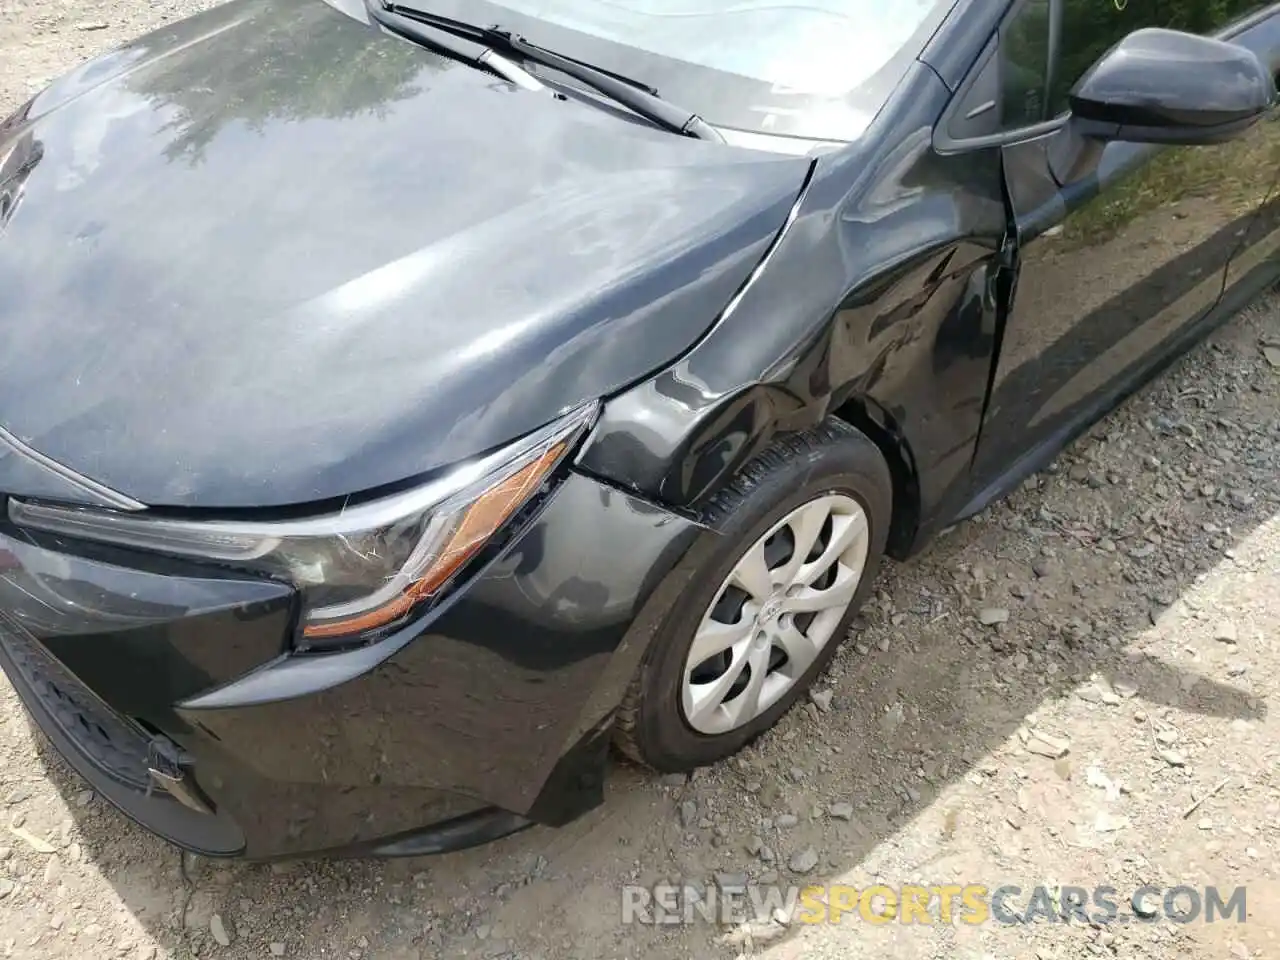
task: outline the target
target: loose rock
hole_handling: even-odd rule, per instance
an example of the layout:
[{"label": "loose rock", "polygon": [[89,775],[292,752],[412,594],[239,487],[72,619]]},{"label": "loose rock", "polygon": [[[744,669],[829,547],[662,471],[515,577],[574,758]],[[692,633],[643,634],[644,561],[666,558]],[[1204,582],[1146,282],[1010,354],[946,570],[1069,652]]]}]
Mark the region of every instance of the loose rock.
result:
[{"label": "loose rock", "polygon": [[697,824],[697,805],[695,801],[691,800],[684,800],[678,807],[680,823],[686,829],[691,829]]},{"label": "loose rock", "polygon": [[1102,810],[1096,817],[1094,826],[1096,831],[1100,833],[1111,833],[1120,831],[1128,827],[1130,820],[1127,816],[1114,815]]},{"label": "loose rock", "polygon": [[1111,686],[1115,693],[1122,699],[1130,699],[1137,695],[1138,690],[1136,686],[1122,681],[1117,681]]},{"label": "loose rock", "polygon": [[829,805],[828,810],[831,817],[847,821],[852,819],[854,809],[852,804],[845,802],[837,802]]},{"label": "loose rock", "polygon": [[810,699],[819,710],[825,713],[830,711],[834,694],[833,690],[811,690],[809,694]]},{"label": "loose rock", "polygon": [[1064,739],[1052,736],[1042,731],[1032,731],[1026,745],[1026,750],[1031,753],[1051,759],[1057,759],[1065,756],[1069,749],[1069,741]]},{"label": "loose rock", "polygon": [[1089,785],[1098,788],[1103,789],[1108,800],[1114,801],[1119,799],[1121,794],[1121,788],[1097,766],[1090,766],[1086,772],[1086,780]]},{"label": "loose rock", "polygon": [[24,785],[20,785],[11,789],[6,796],[5,803],[10,806],[18,804],[27,799],[30,795],[30,790]]},{"label": "loose rock", "polygon": [[55,847],[47,841],[37,836],[24,828],[15,820],[14,825],[10,827],[10,832],[16,837],[24,841],[34,852],[42,854],[51,854],[55,852]]},{"label": "loose rock", "polygon": [[817,865],[819,861],[819,857],[814,847],[810,846],[793,854],[788,861],[788,865],[791,871],[798,874],[806,874],[812,871]]},{"label": "loose rock", "polygon": [[720,872],[715,874],[715,884],[722,892],[729,891],[739,891],[745,889],[749,879],[746,873],[742,872]]}]

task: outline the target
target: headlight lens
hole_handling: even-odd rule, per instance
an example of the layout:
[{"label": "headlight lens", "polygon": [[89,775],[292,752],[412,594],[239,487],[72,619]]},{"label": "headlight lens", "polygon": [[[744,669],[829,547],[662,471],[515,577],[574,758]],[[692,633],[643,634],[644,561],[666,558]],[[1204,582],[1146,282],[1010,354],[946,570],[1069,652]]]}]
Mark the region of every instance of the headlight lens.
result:
[{"label": "headlight lens", "polygon": [[144,514],[9,501],[10,519],[19,525],[74,537],[218,561],[283,577],[298,586],[303,594],[302,644],[310,647],[349,643],[397,624],[420,603],[436,594],[543,485],[593,418],[597,406],[591,403],[500,451],[450,471],[446,476],[412,490],[305,520],[272,522],[201,521],[150,517]]}]

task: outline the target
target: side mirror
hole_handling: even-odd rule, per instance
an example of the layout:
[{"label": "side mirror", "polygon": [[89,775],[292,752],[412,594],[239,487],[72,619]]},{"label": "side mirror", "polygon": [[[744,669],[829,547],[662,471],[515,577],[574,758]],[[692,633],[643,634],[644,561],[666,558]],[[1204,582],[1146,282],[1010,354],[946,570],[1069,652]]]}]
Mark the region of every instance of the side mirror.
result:
[{"label": "side mirror", "polygon": [[1075,84],[1069,95],[1072,124],[1081,135],[1092,140],[1191,145],[1224,142],[1241,134],[1270,110],[1276,99],[1275,77],[1256,55],[1242,46],[1189,33],[1149,27],[1133,32],[1107,53]]}]

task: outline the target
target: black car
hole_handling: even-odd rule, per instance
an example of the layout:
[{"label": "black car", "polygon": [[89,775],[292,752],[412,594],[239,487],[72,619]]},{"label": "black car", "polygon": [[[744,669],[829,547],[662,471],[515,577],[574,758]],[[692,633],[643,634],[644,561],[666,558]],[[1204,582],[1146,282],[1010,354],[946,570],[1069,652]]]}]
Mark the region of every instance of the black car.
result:
[{"label": "black car", "polygon": [[465,846],[534,823],[560,825],[600,803],[609,745],[660,771],[684,771],[725,758],[778,720],[829,662],[886,554],[900,559],[1011,488],[1204,334],[1280,278],[1280,127],[1270,119],[1280,52],[1280,5],[1240,0],[915,0],[901,3],[527,0],[235,0],[80,66],[0,126],[0,661],[40,728],[94,788],[143,826],[205,855],[416,854]]}]

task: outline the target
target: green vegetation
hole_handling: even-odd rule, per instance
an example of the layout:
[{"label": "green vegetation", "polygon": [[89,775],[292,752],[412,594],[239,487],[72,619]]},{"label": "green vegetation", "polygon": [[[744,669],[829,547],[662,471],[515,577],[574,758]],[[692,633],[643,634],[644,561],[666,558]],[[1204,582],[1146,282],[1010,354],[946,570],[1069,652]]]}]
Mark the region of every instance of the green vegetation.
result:
[{"label": "green vegetation", "polygon": [[1263,121],[1243,138],[1215,147],[1174,148],[1163,150],[1125,181],[1110,188],[1105,196],[1097,198],[1067,220],[1058,250],[1106,242],[1137,217],[1166,206],[1173,200],[1210,199],[1226,221],[1257,207],[1275,187],[1280,169],[1280,120]]}]

